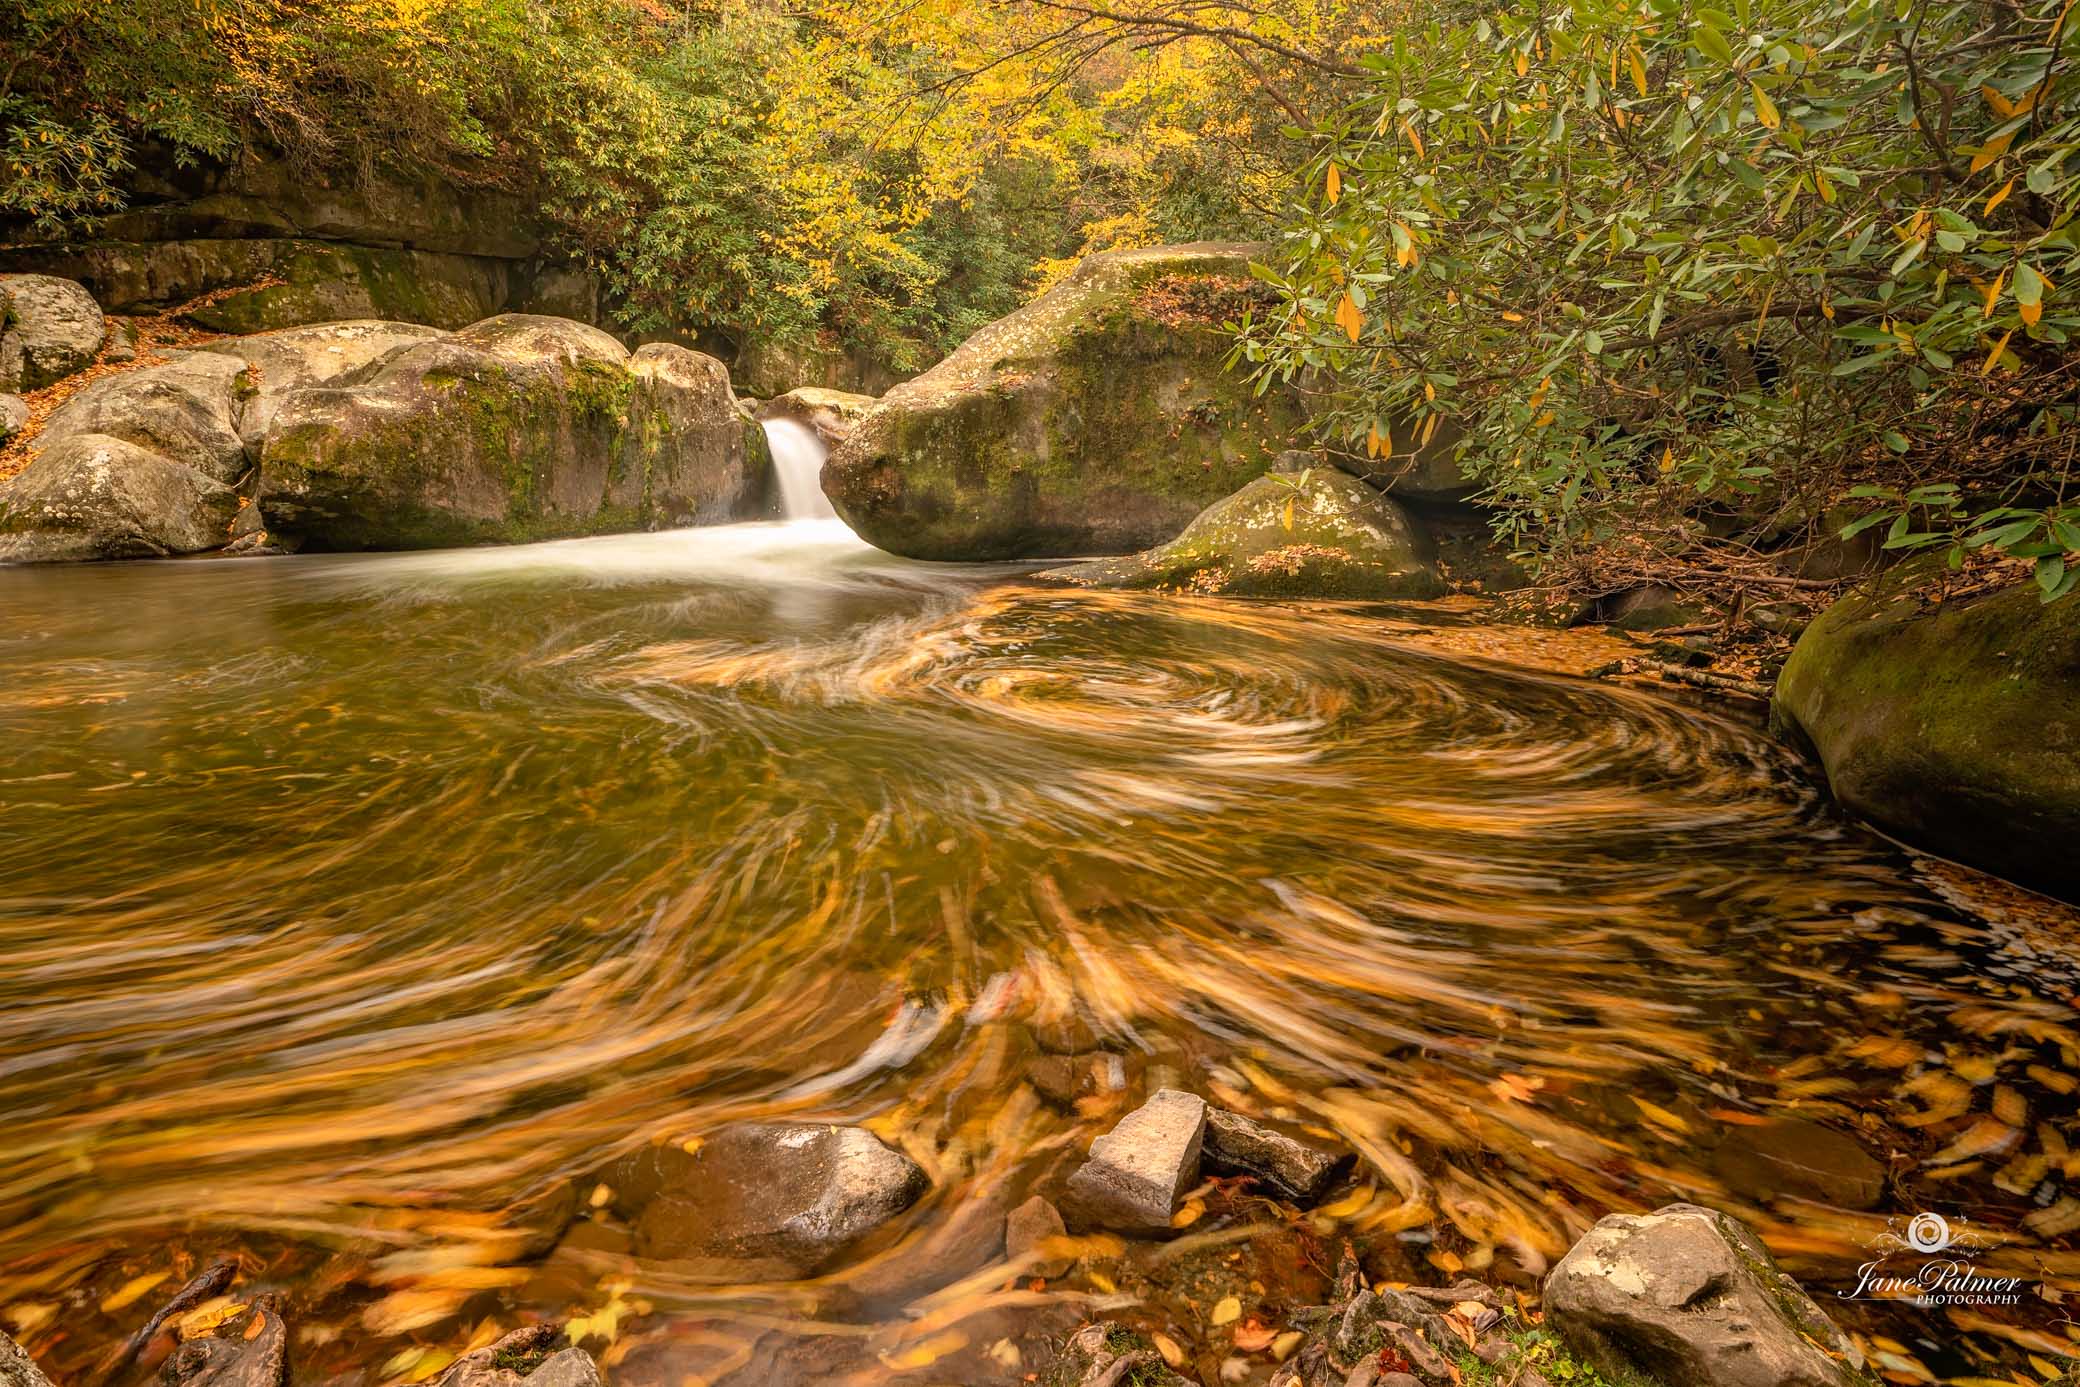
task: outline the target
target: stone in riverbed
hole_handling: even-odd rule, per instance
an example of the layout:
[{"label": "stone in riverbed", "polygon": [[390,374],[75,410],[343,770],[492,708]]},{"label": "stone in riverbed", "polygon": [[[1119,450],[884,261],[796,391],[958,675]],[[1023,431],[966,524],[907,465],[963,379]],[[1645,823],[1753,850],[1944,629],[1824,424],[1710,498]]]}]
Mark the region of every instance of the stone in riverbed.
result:
[{"label": "stone in riverbed", "polygon": [[4,1332],[0,1330],[0,1387],[51,1387],[49,1380],[29,1355]]},{"label": "stone in riverbed", "polygon": [[1089,1158],[1069,1179],[1067,1188],[1072,1214],[1082,1223],[1128,1232],[1167,1231],[1179,1197],[1198,1177],[1207,1112],[1203,1099],[1175,1089],[1161,1089],[1092,1144]]},{"label": "stone in riverbed", "polygon": [[286,1325],[269,1296],[263,1296],[244,1312],[218,1325],[211,1335],[190,1339],[180,1344],[164,1363],[160,1375],[165,1387],[284,1387],[288,1379],[288,1337]]},{"label": "stone in riverbed", "polygon": [[[1005,1247],[1007,1258],[1016,1259],[1034,1252],[1047,1239],[1066,1235],[1066,1227],[1059,1210],[1043,1196],[1035,1195],[1008,1214],[1005,1227]],[[1036,1262],[1030,1269],[1033,1274],[1048,1278],[1063,1276],[1072,1264],[1067,1258]]]},{"label": "stone in riverbed", "polygon": [[582,1349],[568,1345],[559,1325],[541,1324],[519,1328],[491,1344],[460,1357],[435,1379],[433,1387],[535,1387],[601,1387],[601,1378],[592,1358]]},{"label": "stone in riverbed", "polygon": [[1867,1387],[1860,1353],[1792,1279],[1781,1271],[1754,1233],[1725,1215],[1691,1204],[1673,1204],[1646,1215],[1611,1215],[1600,1222],[1554,1267],[1543,1288],[1547,1319],[1576,1352],[1610,1374],[1640,1373],[1671,1387]]},{"label": "stone in riverbed", "polygon": [[619,1212],[633,1224],[638,1255],[663,1259],[707,1258],[781,1262],[802,1273],[813,1270],[914,1204],[930,1184],[921,1167],[862,1128],[823,1124],[744,1122],[721,1128],[690,1153],[677,1145],[648,1147],[621,1160],[607,1177]]},{"label": "stone in riverbed", "polygon": [[1338,1175],[1354,1158],[1348,1154],[1324,1150],[1252,1119],[1222,1108],[1208,1109],[1203,1151],[1205,1167],[1217,1173],[1253,1175],[1281,1196],[1304,1205],[1318,1201]]},{"label": "stone in riverbed", "polygon": [[1732,1190],[1763,1201],[1786,1195],[1848,1209],[1863,1210],[1877,1207],[1884,1193],[1888,1170],[1855,1139],[1814,1122],[1788,1118],[1765,1126],[1743,1128],[1713,1156],[1713,1166]]},{"label": "stone in riverbed", "polygon": [[1264,475],[1202,511],[1175,539],[1143,553],[1046,570],[1040,578],[1088,587],[1171,590],[1241,596],[1346,599],[1429,598],[1443,593],[1429,537],[1402,507],[1346,474],[1326,466]]}]

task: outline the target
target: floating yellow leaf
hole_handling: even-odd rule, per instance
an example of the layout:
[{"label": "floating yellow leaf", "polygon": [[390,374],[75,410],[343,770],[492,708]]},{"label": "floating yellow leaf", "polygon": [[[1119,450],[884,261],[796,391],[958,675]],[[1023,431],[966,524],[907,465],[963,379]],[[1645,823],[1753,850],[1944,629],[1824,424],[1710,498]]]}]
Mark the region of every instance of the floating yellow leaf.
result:
[{"label": "floating yellow leaf", "polygon": [[163,1271],[141,1275],[132,1279],[100,1302],[100,1309],[105,1314],[112,1314],[132,1304],[147,1292],[166,1280],[171,1272]]},{"label": "floating yellow leaf", "polygon": [[1166,1364],[1174,1370],[1182,1368],[1186,1361],[1184,1351],[1175,1341],[1165,1334],[1158,1332],[1151,1334],[1151,1341]]},{"label": "floating yellow leaf", "polygon": [[1238,1320],[1241,1314],[1240,1299],[1232,1295],[1223,1298],[1214,1308],[1210,1317],[1210,1323],[1215,1326],[1222,1326]]}]

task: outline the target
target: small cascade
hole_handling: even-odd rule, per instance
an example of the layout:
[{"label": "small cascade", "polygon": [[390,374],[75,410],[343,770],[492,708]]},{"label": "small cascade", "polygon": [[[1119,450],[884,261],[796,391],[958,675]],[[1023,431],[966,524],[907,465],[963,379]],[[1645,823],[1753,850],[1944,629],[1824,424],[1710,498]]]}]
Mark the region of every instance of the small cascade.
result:
[{"label": "small cascade", "polygon": [[784,418],[773,418],[762,421],[773,460],[781,496],[783,518],[791,521],[835,518],[836,512],[821,488],[820,475],[828,450],[814,429],[798,421]]}]

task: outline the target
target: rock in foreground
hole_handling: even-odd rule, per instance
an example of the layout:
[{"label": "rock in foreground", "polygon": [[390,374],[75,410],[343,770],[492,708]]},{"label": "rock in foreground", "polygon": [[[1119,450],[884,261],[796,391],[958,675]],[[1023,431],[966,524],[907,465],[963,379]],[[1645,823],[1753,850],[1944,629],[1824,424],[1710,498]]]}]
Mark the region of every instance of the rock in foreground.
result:
[{"label": "rock in foreground", "polygon": [[434,1382],[434,1387],[541,1387],[600,1387],[601,1379],[597,1366],[583,1349],[568,1345],[559,1326],[543,1324],[523,1327],[454,1361]]},{"label": "rock in foreground", "polygon": [[1670,1387],[1866,1387],[1859,1353],[1745,1226],[1722,1214],[1695,1205],[1673,1204],[1647,1215],[1606,1217],[1561,1260],[1544,1285],[1546,1317],[1576,1351],[1613,1375],[1638,1372]]},{"label": "rock in foreground", "polygon": [[651,1147],[625,1158],[609,1176],[619,1210],[633,1223],[638,1254],[659,1259],[709,1258],[783,1262],[796,1271],[811,1271],[912,1205],[929,1186],[922,1168],[863,1129],[825,1124],[741,1123],[722,1128],[690,1153],[678,1146]]},{"label": "rock in foreground", "polygon": [[2080,900],[2080,859],[2070,849],[2080,837],[2080,598],[2042,604],[2032,584],[1935,603],[1914,589],[1931,572],[1917,563],[1895,571],[1838,601],[1804,632],[1779,677],[1774,704],[1776,718],[1802,735],[1820,757],[1833,794],[1844,806],[1914,844],[2068,899]]},{"label": "rock in foreground", "polygon": [[1353,1158],[1349,1153],[1333,1153],[1252,1119],[1224,1109],[1209,1108],[1202,1154],[1207,1168],[1218,1173],[1251,1175],[1263,1183],[1271,1192],[1304,1205],[1316,1203]]},{"label": "rock in foreground", "polygon": [[1206,243],[1091,255],[1062,283],[1019,311],[983,329],[931,371],[891,389],[834,452],[824,471],[824,489],[853,530],[883,550],[922,559],[975,560],[1126,552],[1169,540],[1203,507],[1256,477],[1305,423],[1299,404],[1279,390],[1256,397],[1246,379],[1221,369],[1230,340],[1219,326],[1255,301],[1259,288],[1247,273],[1253,246]]},{"label": "rock in foreground", "polygon": [[1176,1089],[1161,1089],[1092,1144],[1088,1160],[1071,1176],[1066,1187],[1072,1213],[1084,1223],[1124,1232],[1167,1231],[1179,1197],[1198,1177],[1207,1110],[1204,1100]]},{"label": "rock in foreground", "polygon": [[1041,577],[1088,587],[1147,588],[1247,596],[1349,599],[1434,597],[1443,591],[1429,539],[1406,510],[1343,472],[1324,467],[1265,475],[1201,512],[1176,539],[1139,554],[1047,570]]},{"label": "rock in foreground", "polygon": [[0,1330],[0,1387],[51,1387],[49,1380],[31,1357],[4,1332]]},{"label": "rock in foreground", "polygon": [[421,548],[487,542],[514,542],[705,523],[733,518],[757,493],[727,375],[720,362],[676,346],[654,343],[631,355],[610,335],[567,319],[505,314],[400,350],[346,382],[296,393],[274,414],[262,455],[262,503],[270,525],[321,549]]}]

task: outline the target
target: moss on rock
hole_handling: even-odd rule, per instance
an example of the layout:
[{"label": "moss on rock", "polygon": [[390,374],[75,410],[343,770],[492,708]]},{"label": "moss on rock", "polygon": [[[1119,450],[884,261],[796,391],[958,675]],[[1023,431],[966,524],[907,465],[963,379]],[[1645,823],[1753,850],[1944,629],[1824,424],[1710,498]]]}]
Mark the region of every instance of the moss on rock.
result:
[{"label": "moss on rock", "polygon": [[339,386],[298,393],[273,418],[262,452],[262,502],[272,525],[316,548],[410,548],[525,541],[717,521],[738,515],[753,491],[741,424],[721,364],[679,347],[647,346],[633,358],[613,338],[582,323],[529,315],[502,315],[450,335],[403,347]]},{"label": "moss on rock", "polygon": [[1837,602],[1804,632],[1778,680],[1773,712],[1780,728],[1801,737],[1817,754],[1841,804],[1910,842],[2069,899],[2080,899],[2080,868],[2069,848],[2080,834],[2080,601],[2043,604],[2030,584],[1938,603],[1924,589],[1929,567],[1913,563],[1886,575]]},{"label": "moss on rock", "polygon": [[1045,571],[1041,578],[1084,586],[1160,589],[1245,596],[1343,599],[1435,597],[1443,591],[1428,537],[1406,510],[1337,469],[1315,468],[1296,473],[1271,473],[1202,511],[1176,539],[1142,553]]},{"label": "moss on rock", "polygon": [[1230,342],[1220,325],[1258,300],[1260,288],[1247,272],[1253,246],[1207,243],[1096,255],[1033,304],[983,329],[932,371],[890,390],[852,429],[828,462],[823,485],[841,515],[867,540],[893,552],[926,559],[990,559],[1120,552],[1158,543],[1176,534],[1202,507],[1259,476],[1305,422],[1299,402],[1282,390],[1256,396],[1246,380],[1221,369]]}]

